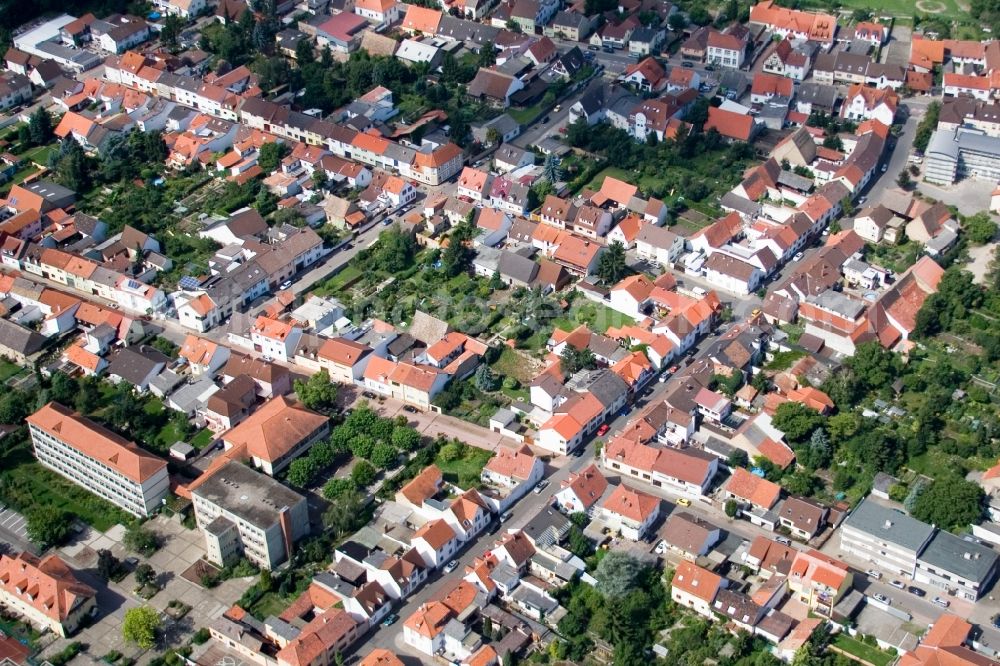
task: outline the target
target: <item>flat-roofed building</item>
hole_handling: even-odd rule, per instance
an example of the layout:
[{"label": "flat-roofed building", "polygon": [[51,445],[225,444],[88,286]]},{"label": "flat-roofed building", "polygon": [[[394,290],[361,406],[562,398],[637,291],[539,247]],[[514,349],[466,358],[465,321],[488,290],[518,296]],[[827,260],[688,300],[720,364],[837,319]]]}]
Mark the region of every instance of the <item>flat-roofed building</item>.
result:
[{"label": "flat-roofed building", "polygon": [[917,520],[897,510],[882,505],[867,497],[846,519],[841,528],[841,550],[888,570],[913,577],[918,555],[933,535],[934,527]]},{"label": "flat-roofed building", "polygon": [[166,461],[141,449],[134,443],[127,440],[58,403],[50,402],[27,418],[36,457],[40,463],[93,493],[136,516],[147,517],[157,509],[169,491],[169,478]]},{"label": "flat-roofed building", "polygon": [[206,537],[206,555],[209,560],[221,565],[233,562],[244,556],[253,563],[265,569],[272,569],[290,557],[292,545],[310,531],[306,499],[273,479],[252,469],[236,460],[227,463],[192,491],[196,520]]}]

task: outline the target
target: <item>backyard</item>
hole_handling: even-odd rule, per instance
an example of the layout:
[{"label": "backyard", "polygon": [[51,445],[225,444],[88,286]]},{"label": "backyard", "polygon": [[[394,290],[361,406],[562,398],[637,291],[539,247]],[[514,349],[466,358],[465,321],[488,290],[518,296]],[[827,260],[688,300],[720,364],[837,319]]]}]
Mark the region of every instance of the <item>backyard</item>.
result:
[{"label": "backyard", "polygon": [[847,655],[875,666],[887,666],[896,659],[896,655],[890,654],[876,647],[862,642],[842,632],[838,634],[832,643],[832,646]]},{"label": "backyard", "polygon": [[464,489],[478,486],[483,468],[492,456],[491,451],[453,442],[444,445],[440,448],[434,462],[442,470],[445,480],[455,484]]}]

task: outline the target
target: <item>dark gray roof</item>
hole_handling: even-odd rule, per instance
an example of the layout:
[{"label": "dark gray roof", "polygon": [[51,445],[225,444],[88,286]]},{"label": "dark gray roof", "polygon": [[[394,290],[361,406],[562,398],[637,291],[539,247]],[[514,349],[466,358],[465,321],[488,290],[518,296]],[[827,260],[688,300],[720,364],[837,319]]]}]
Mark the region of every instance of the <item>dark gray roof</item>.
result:
[{"label": "dark gray roof", "polygon": [[547,534],[553,537],[556,542],[569,530],[571,523],[567,517],[551,508],[545,506],[521,529],[534,543]]},{"label": "dark gray roof", "polygon": [[530,283],[534,278],[538,270],[538,264],[531,259],[508,251],[503,251],[500,255],[498,263],[498,271],[500,275],[525,284]]},{"label": "dark gray roof", "polygon": [[962,579],[982,583],[992,575],[998,560],[998,553],[993,549],[974,541],[968,541],[945,531],[938,531],[932,538],[917,559],[939,571],[949,572]]},{"label": "dark gray roof", "polygon": [[797,94],[798,101],[807,102],[825,108],[833,108],[836,102],[839,93],[835,87],[814,82],[804,82],[798,87]]},{"label": "dark gray roof", "polygon": [[900,511],[882,505],[867,497],[845,520],[844,525],[877,538],[878,540],[894,544],[917,553],[933,532],[934,527],[913,518]]},{"label": "dark gray roof", "polygon": [[489,25],[461,19],[446,14],[441,17],[436,35],[460,41],[467,41],[482,45],[494,41],[500,32],[499,28]]},{"label": "dark gray roof", "polygon": [[117,376],[130,383],[137,385],[143,384],[155,370],[158,365],[161,367],[170,362],[170,358],[151,347],[144,345],[128,347],[122,350],[111,359],[108,370],[109,374]]},{"label": "dark gray roof", "polygon": [[38,333],[30,329],[5,319],[0,319],[0,346],[24,355],[29,356],[40,350],[46,344],[46,338]]},{"label": "dark gray roof", "polygon": [[230,461],[193,491],[194,495],[205,499],[257,527],[266,528],[276,523],[282,509],[292,507],[304,501],[303,497],[267,475],[256,471],[238,461]]},{"label": "dark gray roof", "polygon": [[606,369],[595,377],[587,389],[596,398],[606,407],[613,404],[623,396],[627,394],[629,389],[628,384],[616,374]]}]

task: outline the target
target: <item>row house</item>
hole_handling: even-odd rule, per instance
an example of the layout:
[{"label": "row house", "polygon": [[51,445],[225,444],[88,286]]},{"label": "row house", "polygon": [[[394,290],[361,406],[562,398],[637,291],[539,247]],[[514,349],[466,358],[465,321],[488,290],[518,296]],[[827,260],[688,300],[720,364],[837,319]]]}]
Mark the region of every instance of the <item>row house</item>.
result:
[{"label": "row house", "polygon": [[706,495],[718,468],[718,458],[700,450],[688,448],[656,447],[630,440],[622,435],[609,441],[601,450],[601,463],[606,468],[646,482],[656,487],[665,487],[692,497],[698,497]]}]

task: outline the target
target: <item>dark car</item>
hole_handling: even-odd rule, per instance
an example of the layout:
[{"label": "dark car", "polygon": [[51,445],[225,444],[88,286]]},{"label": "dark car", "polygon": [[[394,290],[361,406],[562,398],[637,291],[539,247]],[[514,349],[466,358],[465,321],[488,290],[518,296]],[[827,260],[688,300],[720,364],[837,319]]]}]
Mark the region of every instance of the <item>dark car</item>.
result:
[{"label": "dark car", "polygon": [[909,586],[907,589],[908,592],[918,597],[924,597],[926,593],[924,590],[915,586]]},{"label": "dark car", "polygon": [[376,394],[370,391],[364,391],[362,394],[363,397],[369,399],[374,399],[377,397]]},{"label": "dark car", "polygon": [[685,61],[681,63],[683,67],[688,68],[692,68],[694,67],[693,63],[688,61]]},{"label": "dark car", "polygon": [[546,116],[542,119],[541,123],[544,124],[548,124],[550,120],[550,116]]},{"label": "dark car", "polygon": [[405,405],[403,408],[404,411],[415,414],[415,413],[419,413],[420,410],[410,405]]}]

